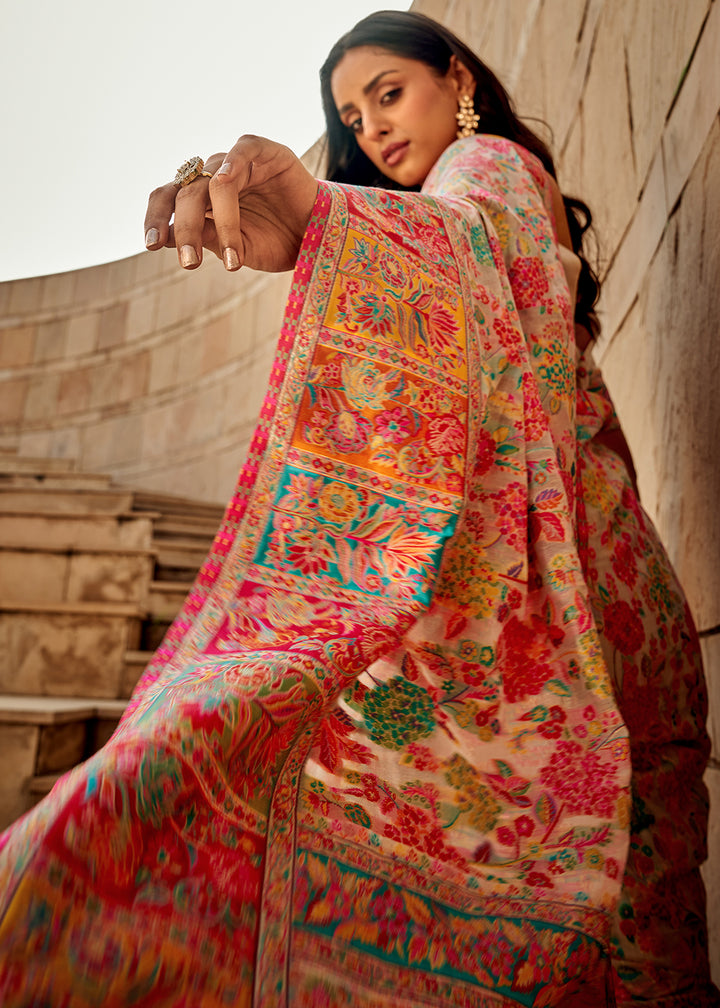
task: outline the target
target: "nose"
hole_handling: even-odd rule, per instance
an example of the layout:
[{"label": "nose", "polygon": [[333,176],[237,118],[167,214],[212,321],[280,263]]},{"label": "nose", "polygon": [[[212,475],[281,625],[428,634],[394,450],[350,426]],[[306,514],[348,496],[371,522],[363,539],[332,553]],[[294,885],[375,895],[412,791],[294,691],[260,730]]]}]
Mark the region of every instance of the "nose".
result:
[{"label": "nose", "polygon": [[377,110],[372,110],[363,115],[363,132],[367,140],[378,142],[389,133],[389,125],[384,115]]}]

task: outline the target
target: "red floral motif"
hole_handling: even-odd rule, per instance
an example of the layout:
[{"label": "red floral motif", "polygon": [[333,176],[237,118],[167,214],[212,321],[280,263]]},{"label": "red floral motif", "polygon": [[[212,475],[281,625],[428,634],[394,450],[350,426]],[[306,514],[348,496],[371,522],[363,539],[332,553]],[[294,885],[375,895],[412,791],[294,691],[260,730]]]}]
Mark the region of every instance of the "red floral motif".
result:
[{"label": "red floral motif", "polygon": [[477,477],[486,474],[494,463],[497,445],[492,436],[483,427],[478,438],[476,452],[473,475]]},{"label": "red floral motif", "polygon": [[512,616],[507,621],[500,636],[498,646],[498,656],[505,669],[504,682],[505,693],[508,701],[515,702],[529,695],[534,695],[540,692],[552,673],[552,669],[547,660],[550,654],[550,650],[546,636],[538,632],[539,627],[535,623],[542,624],[538,617],[532,624],[524,623],[516,616]]},{"label": "red floral motif", "polygon": [[568,810],[573,813],[593,813],[603,816],[610,814],[617,798],[617,792],[614,779],[614,765],[602,761],[597,753],[587,750],[577,742],[560,740],[552,755],[549,764],[541,769],[540,776],[541,782],[561,798]]},{"label": "red floral motif", "polygon": [[508,272],[516,305],[520,310],[539,304],[548,292],[549,288],[546,265],[540,257],[525,257],[517,256],[513,260]]},{"label": "red floral motif", "polygon": [[463,452],[465,448],[465,429],[463,424],[459,422],[457,418],[451,414],[445,414],[433,419],[428,423],[427,440],[431,451],[444,455],[451,455]]},{"label": "red floral motif", "polygon": [[602,614],[604,632],[611,644],[624,654],[632,655],[639,651],[645,641],[645,631],[641,619],[627,601],[620,599],[607,605]]}]

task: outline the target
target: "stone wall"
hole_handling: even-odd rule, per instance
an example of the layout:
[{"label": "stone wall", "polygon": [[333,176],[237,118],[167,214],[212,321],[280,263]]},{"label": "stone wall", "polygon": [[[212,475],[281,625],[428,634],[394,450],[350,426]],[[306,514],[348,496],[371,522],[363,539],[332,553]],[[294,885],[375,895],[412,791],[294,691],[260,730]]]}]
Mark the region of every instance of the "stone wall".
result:
[{"label": "stone wall", "polygon": [[[562,189],[582,195],[594,209],[603,279],[603,335],[597,351],[636,459],[643,501],[655,521],[686,586],[701,631],[710,682],[713,755],[708,780],[714,807],[707,874],[714,976],[720,981],[720,507],[720,407],[720,283],[720,121],[720,0],[418,0],[413,6],[447,24],[486,58],[513,92],[519,113],[543,120],[557,158]],[[228,277],[214,260],[192,276],[177,270],[173,253],[140,256],[85,271],[0,284],[0,451],[76,458],[81,468],[107,471],[123,482],[222,501],[228,494],[251,435],[270,365],[288,279],[245,273]]]}]

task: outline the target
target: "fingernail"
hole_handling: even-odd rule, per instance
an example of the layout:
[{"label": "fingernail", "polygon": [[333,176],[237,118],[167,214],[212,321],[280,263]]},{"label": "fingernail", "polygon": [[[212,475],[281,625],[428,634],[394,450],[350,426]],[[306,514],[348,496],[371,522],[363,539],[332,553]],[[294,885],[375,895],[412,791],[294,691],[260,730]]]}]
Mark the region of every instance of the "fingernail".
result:
[{"label": "fingernail", "polygon": [[181,265],[185,268],[198,265],[199,259],[196,251],[194,247],[190,245],[183,245],[180,250],[180,257]]},{"label": "fingernail", "polygon": [[226,270],[236,270],[241,266],[237,252],[232,248],[229,247],[223,250],[223,259]]},{"label": "fingernail", "polygon": [[147,248],[153,245],[158,243],[159,239],[159,231],[154,228],[149,228],[145,235],[145,244]]},{"label": "fingernail", "polygon": [[216,174],[227,174],[231,172],[231,164],[228,162],[224,162],[218,170]]}]

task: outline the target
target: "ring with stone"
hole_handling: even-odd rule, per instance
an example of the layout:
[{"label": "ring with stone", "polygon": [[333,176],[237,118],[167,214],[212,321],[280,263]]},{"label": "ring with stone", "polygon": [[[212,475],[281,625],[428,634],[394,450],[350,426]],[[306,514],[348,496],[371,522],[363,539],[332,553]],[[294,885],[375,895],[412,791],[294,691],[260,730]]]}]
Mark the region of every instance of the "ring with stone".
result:
[{"label": "ring with stone", "polygon": [[212,177],[212,173],[204,170],[204,161],[200,156],[195,156],[183,163],[177,171],[173,184],[181,186],[185,186],[199,177]]}]

